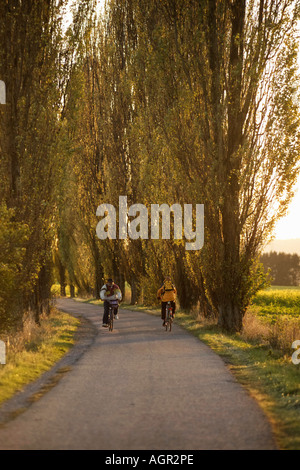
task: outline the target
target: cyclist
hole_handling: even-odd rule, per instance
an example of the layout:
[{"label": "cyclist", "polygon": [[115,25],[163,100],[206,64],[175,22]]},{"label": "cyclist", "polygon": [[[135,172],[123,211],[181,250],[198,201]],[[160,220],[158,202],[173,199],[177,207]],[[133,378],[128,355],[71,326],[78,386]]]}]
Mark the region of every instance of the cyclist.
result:
[{"label": "cyclist", "polygon": [[103,285],[100,291],[100,296],[101,300],[104,300],[104,307],[103,322],[102,327],[108,327],[108,320],[109,306],[112,305],[114,309],[114,318],[118,320],[118,312],[119,304],[122,299],[122,294],[120,289],[118,285],[114,283],[113,279],[108,279],[106,284]]},{"label": "cyclist", "polygon": [[161,319],[163,319],[163,326],[165,326],[166,306],[168,301],[169,302],[170,302],[172,309],[172,313],[173,319],[175,313],[176,307],[176,303],[175,303],[177,292],[176,288],[172,282],[170,276],[167,276],[164,281],[162,286],[161,286],[157,292],[157,298],[162,301],[161,302]]}]

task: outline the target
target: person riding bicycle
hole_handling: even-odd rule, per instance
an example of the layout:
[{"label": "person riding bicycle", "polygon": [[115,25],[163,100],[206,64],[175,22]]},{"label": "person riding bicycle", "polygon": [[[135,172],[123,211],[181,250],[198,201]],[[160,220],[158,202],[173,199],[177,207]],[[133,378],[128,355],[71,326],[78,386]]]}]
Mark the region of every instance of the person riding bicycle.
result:
[{"label": "person riding bicycle", "polygon": [[161,319],[163,319],[163,326],[165,326],[166,306],[168,302],[170,302],[172,309],[172,313],[173,319],[175,313],[176,307],[176,303],[175,303],[177,292],[176,288],[172,282],[170,276],[167,276],[162,285],[157,292],[157,298],[162,301],[161,302]]},{"label": "person riding bicycle", "polygon": [[118,320],[118,312],[119,304],[122,299],[122,294],[120,289],[118,285],[114,283],[113,279],[107,279],[107,283],[103,285],[100,291],[100,296],[101,300],[104,300],[104,307],[103,322],[102,327],[108,327],[108,322],[109,306],[112,305],[114,312],[114,318]]}]

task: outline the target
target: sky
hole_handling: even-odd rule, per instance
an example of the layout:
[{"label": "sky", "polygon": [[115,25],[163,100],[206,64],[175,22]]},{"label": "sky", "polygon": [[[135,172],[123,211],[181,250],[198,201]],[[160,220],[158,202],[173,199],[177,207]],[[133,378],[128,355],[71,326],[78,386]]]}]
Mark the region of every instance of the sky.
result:
[{"label": "sky", "polygon": [[280,219],[277,224],[275,230],[275,238],[280,240],[289,239],[293,239],[300,238],[300,175],[298,181],[295,187],[296,188],[295,195],[290,205],[286,216]]},{"label": "sky", "polygon": [[[290,205],[286,216],[280,219],[277,224],[275,230],[275,239],[278,240],[300,239],[300,216],[299,218],[300,210],[300,174],[299,174],[297,183],[295,186],[296,191],[293,199]],[[300,69],[300,49],[299,52],[298,57],[299,71]]]}]

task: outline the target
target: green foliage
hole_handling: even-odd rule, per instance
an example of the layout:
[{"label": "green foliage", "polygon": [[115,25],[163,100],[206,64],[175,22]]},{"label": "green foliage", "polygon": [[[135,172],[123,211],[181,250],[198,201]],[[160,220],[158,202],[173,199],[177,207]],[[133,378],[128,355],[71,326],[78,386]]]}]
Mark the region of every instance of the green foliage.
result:
[{"label": "green foliage", "polygon": [[[243,316],[254,294],[267,282],[258,258],[261,248],[271,234],[275,220],[286,211],[298,167],[299,145],[299,111],[297,102],[296,37],[297,8],[287,13],[285,1],[276,11],[265,3],[262,13],[237,1],[229,10],[223,2],[150,1],[146,2],[110,0],[99,29],[93,14],[85,24],[79,42],[77,62],[74,66],[70,83],[66,125],[75,151],[70,159],[74,194],[71,205],[76,211],[76,236],[66,238],[75,249],[70,259],[75,259],[85,245],[86,265],[95,267],[94,293],[100,283],[98,277],[111,275],[132,285],[140,298],[149,305],[155,301],[155,293],[166,271],[170,272],[179,289],[179,302],[186,309],[197,304],[208,314],[217,315],[223,328],[235,331],[241,329]],[[155,242],[136,240],[100,241],[95,238],[96,207],[103,202],[110,202],[117,208],[119,195],[127,195],[129,204],[139,202],[149,207],[151,203],[205,203],[205,244],[201,253],[187,253],[176,240]]]},{"label": "green foliage", "polygon": [[28,226],[15,221],[15,213],[13,209],[8,209],[3,202],[0,206],[0,262],[0,331],[4,331],[10,328],[15,322],[19,320],[22,315],[20,288],[23,282],[22,276],[23,270],[23,260],[25,255],[26,245],[28,238]]},{"label": "green foliage", "polygon": [[[255,3],[235,2],[228,6],[227,2],[168,0],[164,1],[110,0],[107,4],[103,18],[97,17],[95,1],[76,1],[72,8],[73,20],[64,35],[60,15],[65,2],[43,3],[30,0],[10,7],[7,2],[1,4],[0,13],[7,21],[1,24],[0,34],[4,45],[1,55],[0,73],[8,84],[8,106],[1,113],[1,199],[15,210],[16,222],[28,227],[26,249],[22,256],[22,298],[25,308],[34,308],[37,318],[50,298],[51,269],[63,292],[68,282],[71,291],[98,296],[104,278],[112,276],[124,289],[126,280],[132,288],[133,301],[142,300],[150,304],[167,270],[179,288],[179,302],[184,309],[197,305],[209,315],[218,316],[221,327],[233,331],[240,331],[244,314],[255,292],[265,284],[264,276],[257,257],[272,234],[275,221],[285,213],[292,196],[292,189],[299,166],[300,145],[296,31],[299,12],[298,3],[284,0],[274,9],[270,2],[261,3],[261,11]],[[205,207],[205,244],[201,253],[187,253],[179,241],[99,240],[96,235],[97,218],[96,209],[102,203],[110,203],[117,207],[119,195],[127,195],[128,204],[142,203],[149,207],[151,203],[203,203]]]},{"label": "green foliage", "polygon": [[[61,14],[64,2],[57,5],[53,2],[37,2],[29,0],[25,2],[2,2],[0,6],[0,15],[2,19],[0,29],[1,48],[0,53],[0,75],[6,84],[7,96],[6,105],[1,107],[0,119],[1,155],[0,197],[2,214],[7,223],[1,228],[3,247],[2,253],[5,258],[2,265],[4,279],[2,296],[5,300],[1,308],[2,321],[9,324],[18,323],[26,310],[34,310],[37,323],[42,311],[49,311],[51,275],[51,262],[57,222],[57,196],[62,174],[62,164],[58,139],[60,128],[59,120],[62,104],[62,77],[67,58],[62,56],[62,43]],[[5,206],[10,208],[11,212],[5,213]]]}]

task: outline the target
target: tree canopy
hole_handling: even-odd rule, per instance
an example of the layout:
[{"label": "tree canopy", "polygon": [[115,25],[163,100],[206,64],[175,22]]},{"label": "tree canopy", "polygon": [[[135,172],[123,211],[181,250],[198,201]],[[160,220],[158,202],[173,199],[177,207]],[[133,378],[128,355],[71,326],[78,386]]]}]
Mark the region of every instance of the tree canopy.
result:
[{"label": "tree canopy", "polygon": [[[297,35],[300,2],[288,0],[110,0],[100,15],[96,1],[75,1],[72,10],[73,19],[67,28],[62,27],[68,1],[12,1],[2,2],[0,8],[0,78],[7,86],[7,105],[0,105],[1,167],[1,215],[0,240],[3,246],[0,269],[3,280],[0,295],[3,300],[0,313],[3,325],[9,317],[19,322],[27,308],[35,311],[37,322],[41,312],[49,306],[51,282],[57,278],[63,289],[67,282],[83,294],[99,295],[99,289],[104,279],[112,276],[124,291],[126,281],[131,288],[132,302],[156,303],[156,290],[166,274],[170,273],[177,287],[180,306],[186,309],[197,306],[206,315],[214,315],[223,329],[241,331],[244,315],[253,295],[264,283],[264,271],[259,259],[263,249],[272,237],[276,220],[284,215],[293,195],[293,188],[299,169],[299,89]],[[98,239],[96,231],[98,206],[106,202],[118,207],[120,196],[127,196],[128,205],[139,203],[148,208],[153,204],[204,204],[204,245],[201,250],[187,251],[183,241],[171,235],[170,239]]]}]

